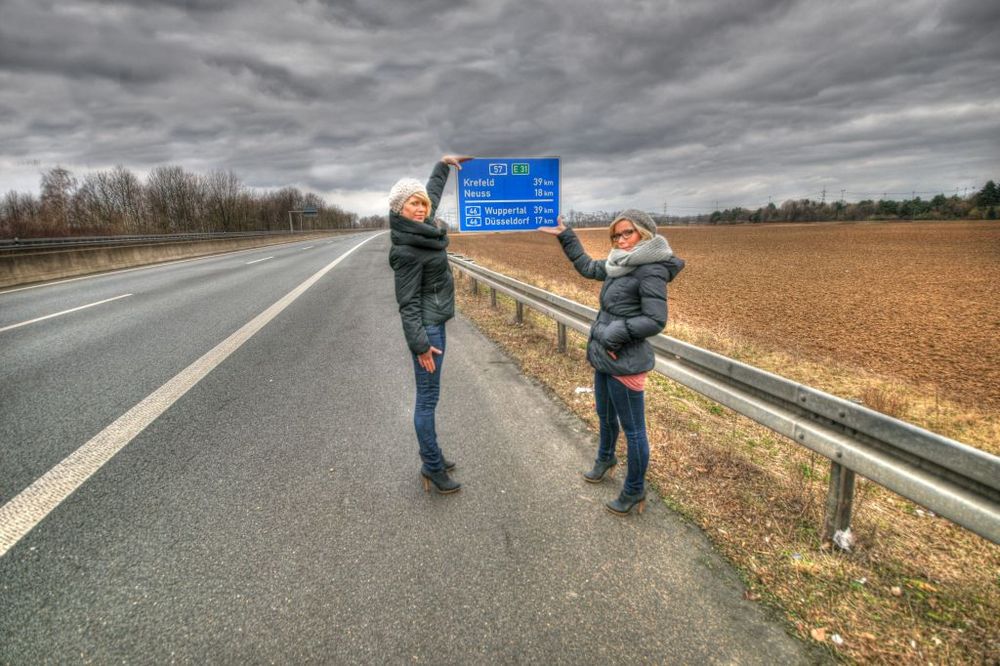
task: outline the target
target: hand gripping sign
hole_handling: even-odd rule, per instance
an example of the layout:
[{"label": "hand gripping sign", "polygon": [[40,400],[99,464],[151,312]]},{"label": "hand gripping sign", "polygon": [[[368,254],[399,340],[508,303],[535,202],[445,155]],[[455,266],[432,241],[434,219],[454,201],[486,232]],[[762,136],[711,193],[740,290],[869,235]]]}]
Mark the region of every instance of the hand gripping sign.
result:
[{"label": "hand gripping sign", "polygon": [[461,232],[532,230],[545,226],[556,226],[559,213],[560,187],[560,163],[558,157],[531,158],[477,158],[463,163],[458,175],[458,201],[460,228]]}]

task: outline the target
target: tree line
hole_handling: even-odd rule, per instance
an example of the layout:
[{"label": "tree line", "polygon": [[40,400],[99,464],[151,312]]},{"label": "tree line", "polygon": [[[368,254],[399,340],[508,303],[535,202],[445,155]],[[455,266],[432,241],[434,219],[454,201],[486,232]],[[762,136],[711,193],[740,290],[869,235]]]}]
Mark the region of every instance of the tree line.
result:
[{"label": "tree line", "polygon": [[[244,184],[232,171],[216,170],[204,175],[189,172],[178,166],[163,166],[152,170],[144,181],[120,165],[108,170],[91,172],[79,179],[66,169],[58,166],[42,173],[40,195],[9,191],[0,202],[0,238],[262,231],[300,230],[358,228],[385,228],[388,218],[377,215],[362,217],[325,202],[320,196],[289,187],[273,191],[255,191]],[[938,195],[930,199],[841,201],[790,200],[753,209],[734,207],[705,214],[681,216],[651,215],[658,225],[889,220],[997,219],[1000,208],[1000,188],[990,179],[981,190],[967,197]],[[588,212],[570,211],[567,216],[571,225],[580,227],[607,226],[616,213],[605,211]],[[315,208],[316,216],[293,214],[289,220],[289,212]]]},{"label": "tree line", "polygon": [[[318,195],[290,187],[272,191],[256,191],[245,185],[232,171],[218,170],[202,175],[189,172],[178,166],[156,167],[144,181],[120,165],[112,169],[92,172],[79,179],[66,168],[56,167],[42,173],[40,195],[9,191],[0,202],[0,237],[7,238],[260,231],[283,231],[293,225],[295,230],[330,229],[385,226],[385,218],[378,216],[363,217],[326,203]],[[292,214],[290,222],[289,212],[315,208],[316,216]]]},{"label": "tree line", "polygon": [[[651,214],[658,225],[713,224],[729,224],[781,222],[860,221],[982,219],[996,220],[1000,211],[1000,188],[990,179],[980,191],[966,197],[938,195],[930,199],[913,198],[899,201],[886,199],[851,202],[836,201],[832,202],[815,201],[808,199],[788,200],[778,205],[772,203],[755,209],[735,207],[704,214],[683,216]],[[571,225],[580,227],[607,226],[614,218],[615,212],[602,211],[587,213],[572,210],[568,215]]]}]

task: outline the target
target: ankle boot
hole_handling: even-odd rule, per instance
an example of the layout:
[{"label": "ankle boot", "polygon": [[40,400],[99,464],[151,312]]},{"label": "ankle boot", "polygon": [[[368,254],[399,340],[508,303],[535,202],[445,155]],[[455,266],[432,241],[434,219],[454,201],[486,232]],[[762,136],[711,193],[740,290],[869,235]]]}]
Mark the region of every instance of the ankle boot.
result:
[{"label": "ankle boot", "polygon": [[421,475],[425,492],[430,492],[430,487],[433,484],[439,494],[448,494],[456,492],[461,489],[461,484],[449,478],[447,472],[443,470],[429,473],[425,471],[421,470]]},{"label": "ankle boot", "polygon": [[442,460],[443,466],[445,471],[450,472],[456,467],[456,463],[445,458],[442,453]]},{"label": "ankle boot", "polygon": [[605,505],[608,510],[617,515],[625,515],[629,514],[634,506],[638,506],[638,513],[641,514],[644,510],[646,502],[646,496],[644,491],[637,494],[629,494],[622,490],[618,498],[609,502]]},{"label": "ankle boot", "polygon": [[618,459],[613,455],[610,459],[603,461],[599,460],[595,462],[592,470],[583,473],[584,478],[587,482],[594,483],[602,482],[606,473],[610,478],[614,477],[616,465],[618,464]]}]

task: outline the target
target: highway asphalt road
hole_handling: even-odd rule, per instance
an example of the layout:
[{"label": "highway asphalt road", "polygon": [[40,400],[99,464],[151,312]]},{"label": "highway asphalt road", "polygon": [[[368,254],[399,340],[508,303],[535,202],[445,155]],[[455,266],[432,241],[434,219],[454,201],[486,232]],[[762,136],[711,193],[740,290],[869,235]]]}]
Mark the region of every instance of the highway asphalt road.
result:
[{"label": "highway asphalt road", "polygon": [[412,370],[393,298],[387,234],[363,234],[253,250],[0,293],[0,554],[0,663],[687,663],[791,664],[824,661],[827,657],[786,634],[781,622],[760,605],[743,600],[743,584],[698,530],[654,500],[644,515],[618,518],[602,509],[621,481],[587,485],[579,476],[592,459],[596,438],[460,317],[450,322],[437,432],[464,488],[453,496],[423,493],[412,423]]}]

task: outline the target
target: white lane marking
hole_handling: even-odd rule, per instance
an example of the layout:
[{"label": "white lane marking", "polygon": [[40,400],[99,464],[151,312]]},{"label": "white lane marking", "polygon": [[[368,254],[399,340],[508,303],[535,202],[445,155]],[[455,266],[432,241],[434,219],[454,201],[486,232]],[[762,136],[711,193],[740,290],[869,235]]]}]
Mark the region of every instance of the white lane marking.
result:
[{"label": "white lane marking", "polygon": [[59,312],[47,315],[30,320],[0,328],[0,333],[38,322],[95,306],[113,301],[134,295],[130,293],[73,308]]},{"label": "white lane marking", "polygon": [[300,249],[302,250],[306,250],[311,249],[316,246],[308,246],[306,247]]},{"label": "white lane marking", "polygon": [[53,510],[200,380],[285,309],[310,287],[357,249],[378,235],[373,235],[353,247],[309,278],[144,399],[67,457],[0,508],[0,558]]},{"label": "white lane marking", "polygon": [[268,260],[274,258],[273,254],[272,256],[267,257],[247,262],[246,261],[246,265],[249,265]]}]

